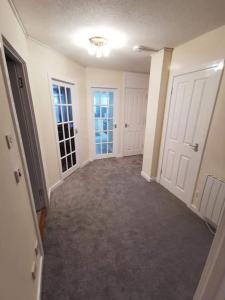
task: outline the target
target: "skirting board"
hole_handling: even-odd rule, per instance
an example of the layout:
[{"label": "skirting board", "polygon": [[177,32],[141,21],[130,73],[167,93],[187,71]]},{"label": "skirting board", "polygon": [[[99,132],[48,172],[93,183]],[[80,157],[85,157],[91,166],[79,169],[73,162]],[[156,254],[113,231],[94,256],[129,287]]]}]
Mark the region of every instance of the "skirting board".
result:
[{"label": "skirting board", "polygon": [[50,198],[51,194],[57,187],[63,183],[63,179],[61,179],[53,185],[48,189],[49,202],[50,202]]},{"label": "skirting board", "polygon": [[188,205],[189,209],[191,209],[191,211],[192,211],[202,219],[204,220],[204,219],[197,207],[193,204],[192,203],[189,207]]},{"label": "skirting board", "polygon": [[143,171],[141,171],[141,175],[144,179],[145,177],[145,181],[146,180],[149,182],[155,182],[156,180],[156,178],[151,177]]},{"label": "skirting board", "polygon": [[92,161],[94,160],[91,159],[89,159],[81,163],[80,168],[82,168]]},{"label": "skirting board", "polygon": [[40,264],[39,268],[38,281],[37,297],[37,300],[41,300],[42,296],[41,298],[42,294],[42,282],[43,266],[43,261],[44,257],[42,255],[40,258]]}]

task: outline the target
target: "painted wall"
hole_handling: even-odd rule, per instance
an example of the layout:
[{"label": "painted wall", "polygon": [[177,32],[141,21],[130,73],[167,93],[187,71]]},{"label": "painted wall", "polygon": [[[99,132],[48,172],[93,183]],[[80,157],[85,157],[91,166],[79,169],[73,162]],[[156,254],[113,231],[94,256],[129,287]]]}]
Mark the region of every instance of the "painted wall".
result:
[{"label": "painted wall", "polygon": [[[32,263],[35,258],[34,249],[37,238],[28,192],[27,185],[25,181],[24,170],[19,149],[11,115],[3,74],[2,60],[1,59],[0,72],[0,165],[0,189],[1,193],[0,198],[0,288],[0,299],[8,300],[17,299],[28,299],[32,300],[37,299],[38,285],[38,280],[33,281],[31,277],[31,269]],[[9,5],[7,0],[0,0],[0,34],[3,34],[8,41],[12,44],[23,59],[27,62],[27,49],[26,38],[13,13]],[[14,172],[17,168],[21,168],[23,176],[20,183],[16,184],[14,177]],[[5,134],[10,134],[13,139],[13,147],[9,150],[6,146]],[[38,267],[37,274],[39,270],[40,257],[37,258]]]},{"label": "painted wall", "polygon": [[57,148],[57,141],[55,131],[55,125],[50,87],[50,78],[54,76],[55,78],[68,81],[72,81],[76,83],[79,106],[79,120],[80,154],[80,162],[81,164],[89,158],[88,147],[87,110],[86,103],[86,92],[85,69],[81,66],[52,49],[28,38],[28,45],[30,69],[30,79],[33,99],[42,153],[43,155],[48,188],[53,186],[61,179]]},{"label": "painted wall", "polygon": [[152,55],[150,72],[148,101],[147,112],[145,135],[144,146],[143,161],[142,170],[142,174],[148,181],[155,180],[157,173],[158,162],[159,156],[161,137],[162,128],[164,115],[164,110],[166,99],[167,86],[169,74],[169,68],[171,60],[172,54],[172,49],[162,49],[162,50]]},{"label": "painted wall", "polygon": [[[194,204],[198,206],[198,200],[197,196],[201,186],[204,176],[208,174],[212,174],[221,178],[225,179],[225,137],[224,133],[225,123],[225,75],[224,73],[218,95],[217,101],[211,124],[207,141],[200,169],[200,171],[197,183],[195,196],[193,200]],[[174,49],[171,66],[171,70],[178,70],[186,67],[208,63],[216,60],[225,58],[225,25],[213,31],[207,33]]]}]

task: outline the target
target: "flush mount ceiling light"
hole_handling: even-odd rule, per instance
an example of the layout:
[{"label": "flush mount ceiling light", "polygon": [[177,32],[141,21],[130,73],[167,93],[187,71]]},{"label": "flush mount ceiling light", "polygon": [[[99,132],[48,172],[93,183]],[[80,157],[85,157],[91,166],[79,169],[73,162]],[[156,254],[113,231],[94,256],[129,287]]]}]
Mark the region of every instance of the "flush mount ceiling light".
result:
[{"label": "flush mount ceiling light", "polygon": [[108,41],[106,38],[98,36],[94,36],[90,38],[89,39],[89,44],[90,42],[88,49],[88,53],[97,57],[98,58],[105,57],[109,56],[110,52],[110,48],[108,42]]},{"label": "flush mount ceiling light", "polygon": [[87,50],[89,54],[98,57],[103,57],[108,56],[111,50],[115,49],[119,49],[125,47],[128,38],[125,34],[118,30],[114,28],[104,27],[85,27],[80,29],[73,33],[72,38],[74,44],[78,47],[83,48]]}]

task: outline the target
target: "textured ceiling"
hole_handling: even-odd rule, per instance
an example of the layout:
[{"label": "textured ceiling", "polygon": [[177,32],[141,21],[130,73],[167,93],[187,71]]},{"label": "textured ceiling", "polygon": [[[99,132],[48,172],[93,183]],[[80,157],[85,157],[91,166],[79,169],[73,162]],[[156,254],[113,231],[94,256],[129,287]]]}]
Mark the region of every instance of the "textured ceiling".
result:
[{"label": "textured ceiling", "polygon": [[[142,44],[150,47],[159,49],[163,47],[174,47],[198,36],[206,32],[225,24],[225,0],[173,0],[13,0],[13,1],[28,34],[32,37],[56,49],[85,66],[115,69],[127,71],[149,72],[149,54],[144,53],[133,53],[132,46],[136,44]],[[127,42],[126,46],[120,49],[114,49],[108,58],[97,59],[88,55],[86,50],[75,45],[73,37],[76,32],[87,27],[108,27],[122,32],[127,38]]]}]

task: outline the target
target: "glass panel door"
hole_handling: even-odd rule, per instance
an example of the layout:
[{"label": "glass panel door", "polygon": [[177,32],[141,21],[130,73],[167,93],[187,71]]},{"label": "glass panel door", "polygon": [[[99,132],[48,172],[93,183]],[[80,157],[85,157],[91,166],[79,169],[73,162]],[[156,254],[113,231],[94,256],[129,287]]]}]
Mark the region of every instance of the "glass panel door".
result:
[{"label": "glass panel door", "polygon": [[56,123],[57,135],[59,150],[60,161],[62,173],[66,173],[68,170],[72,170],[77,164],[76,134],[77,133],[76,126],[74,118],[74,107],[73,103],[74,99],[72,99],[73,95],[72,92],[73,86],[71,85],[56,81],[54,81],[52,85],[52,90],[54,102],[54,110]]},{"label": "glass panel door", "polygon": [[94,128],[95,154],[97,156],[104,156],[113,155],[115,146],[114,139],[114,119],[115,115],[114,106],[115,99],[114,98],[114,91],[100,90],[93,90],[93,106]]}]

